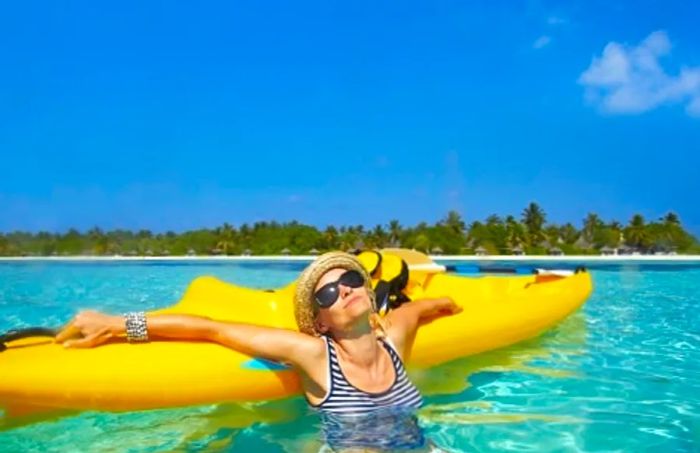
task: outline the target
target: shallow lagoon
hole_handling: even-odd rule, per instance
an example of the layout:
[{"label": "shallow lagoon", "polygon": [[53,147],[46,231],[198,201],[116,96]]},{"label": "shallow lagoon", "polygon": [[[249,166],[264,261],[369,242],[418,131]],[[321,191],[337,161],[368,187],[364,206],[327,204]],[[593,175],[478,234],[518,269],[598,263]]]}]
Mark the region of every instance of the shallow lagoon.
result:
[{"label": "shallow lagoon", "polygon": [[[426,397],[426,406],[418,415],[427,436],[442,449],[458,451],[698,451],[700,439],[700,263],[686,262],[648,263],[617,261],[586,263],[593,274],[595,291],[583,309],[541,337],[506,349],[463,359],[412,375]],[[0,434],[1,451],[251,451],[317,451],[321,447],[319,417],[307,409],[302,398],[285,401],[243,405],[225,404],[129,413],[84,412],[18,426],[6,418]],[[84,262],[38,261],[0,262],[0,331],[31,325],[59,326],[81,308],[96,308],[111,312],[156,308],[175,302],[194,277],[208,273],[237,284],[265,288],[281,286],[294,279],[304,262],[264,261],[226,262],[188,261]],[[581,263],[471,262],[452,262],[460,272],[471,273],[478,266],[557,267],[572,268]]]}]

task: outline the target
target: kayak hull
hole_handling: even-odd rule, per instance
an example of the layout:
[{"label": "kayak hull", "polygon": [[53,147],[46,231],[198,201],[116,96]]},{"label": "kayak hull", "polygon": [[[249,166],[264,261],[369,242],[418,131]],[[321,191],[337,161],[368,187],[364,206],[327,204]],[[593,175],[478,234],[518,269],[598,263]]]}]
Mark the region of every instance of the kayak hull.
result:
[{"label": "kayak hull", "polygon": [[[286,397],[300,393],[300,378],[288,367],[249,356],[219,345],[205,342],[163,341],[135,344],[116,341],[92,349],[66,349],[47,338],[36,337],[14,341],[0,355],[0,404],[9,414],[31,411],[27,408],[86,409],[124,411],[234,401],[260,401]],[[449,296],[464,309],[458,315],[442,318],[420,327],[409,361],[411,367],[428,367],[459,358],[503,347],[535,337],[564,319],[583,304],[592,290],[590,274],[582,272],[569,276],[486,276],[474,278],[444,273],[427,273],[412,275],[407,291],[412,300],[428,297]],[[244,322],[295,330],[292,302],[294,284],[275,291],[261,291],[232,285],[212,277],[200,277],[193,281],[179,302],[173,306],[153,313],[188,313],[227,321]]]}]

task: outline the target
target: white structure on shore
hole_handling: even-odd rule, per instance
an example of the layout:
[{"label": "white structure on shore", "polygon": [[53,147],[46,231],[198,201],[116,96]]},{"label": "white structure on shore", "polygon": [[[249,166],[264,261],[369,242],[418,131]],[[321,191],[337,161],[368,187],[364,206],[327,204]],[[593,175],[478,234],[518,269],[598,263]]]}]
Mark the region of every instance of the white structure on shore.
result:
[{"label": "white structure on shore", "polygon": [[516,247],[511,248],[511,251],[512,255],[517,256],[521,256],[525,255],[525,253],[523,247],[520,245],[514,246]]},{"label": "white structure on shore", "polygon": [[604,256],[608,256],[617,255],[617,249],[608,246],[604,246],[600,251],[601,252],[600,254]]}]

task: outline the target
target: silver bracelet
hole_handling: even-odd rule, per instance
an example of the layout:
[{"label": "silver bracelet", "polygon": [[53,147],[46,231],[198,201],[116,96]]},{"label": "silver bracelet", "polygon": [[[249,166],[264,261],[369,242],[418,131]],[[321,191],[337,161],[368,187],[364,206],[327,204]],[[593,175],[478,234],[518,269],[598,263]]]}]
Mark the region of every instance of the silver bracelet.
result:
[{"label": "silver bracelet", "polygon": [[124,315],[125,319],[127,341],[131,342],[143,342],[148,341],[148,332],[145,313],[143,312],[129,312]]}]

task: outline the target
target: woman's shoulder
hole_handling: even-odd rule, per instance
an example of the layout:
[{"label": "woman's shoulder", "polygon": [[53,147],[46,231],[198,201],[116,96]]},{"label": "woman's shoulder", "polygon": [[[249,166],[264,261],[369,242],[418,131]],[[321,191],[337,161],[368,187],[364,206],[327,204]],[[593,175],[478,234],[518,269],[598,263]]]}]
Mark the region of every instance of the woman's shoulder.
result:
[{"label": "woman's shoulder", "polygon": [[327,343],[323,337],[319,337],[306,334],[302,334],[301,338],[299,338],[298,346],[299,350],[298,352],[309,356],[316,359],[321,356],[325,356],[327,348],[328,348]]}]

